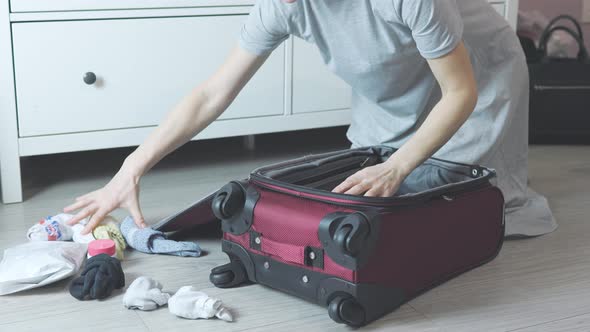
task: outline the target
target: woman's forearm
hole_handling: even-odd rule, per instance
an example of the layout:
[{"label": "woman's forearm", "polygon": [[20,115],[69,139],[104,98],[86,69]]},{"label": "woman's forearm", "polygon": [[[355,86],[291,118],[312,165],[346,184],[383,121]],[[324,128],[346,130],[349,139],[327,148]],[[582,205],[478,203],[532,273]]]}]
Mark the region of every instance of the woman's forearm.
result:
[{"label": "woman's forearm", "polygon": [[253,55],[236,46],[225,62],[210,79],[196,88],[175,107],[164,120],[149,136],[125,161],[123,168],[138,178],[144,174],[165,156],[190,140],[221,115],[264,62],[267,56]]},{"label": "woman's forearm", "polygon": [[395,193],[408,175],[419,165],[428,158],[451,137],[472,112],[475,105],[476,92],[466,90],[454,90],[447,92],[441,100],[431,112],[416,134],[384,163],[378,165],[365,168],[355,173],[333,189],[333,192],[354,195],[363,195],[373,197],[389,197]]},{"label": "woman's forearm", "polygon": [[414,169],[431,156],[453,136],[472,113],[476,105],[478,93],[477,86],[468,52],[461,42],[452,52],[441,58],[428,60],[429,65],[440,86],[442,93],[442,98],[430,113],[416,133],[388,161],[397,168],[401,170],[403,174],[407,175]]},{"label": "woman's forearm", "polygon": [[224,111],[224,105],[218,102],[214,102],[215,99],[208,95],[204,86],[199,86],[183,99],[167,116],[164,120],[132,154],[125,161],[124,166],[129,168],[135,175],[140,176],[144,174],[165,156],[187,142],[211,123]]},{"label": "woman's forearm", "polygon": [[430,157],[452,137],[472,113],[474,109],[477,99],[477,92],[467,90],[467,91],[448,92],[433,109],[422,125],[410,139],[390,158],[389,162],[400,168],[406,176],[414,169]]}]

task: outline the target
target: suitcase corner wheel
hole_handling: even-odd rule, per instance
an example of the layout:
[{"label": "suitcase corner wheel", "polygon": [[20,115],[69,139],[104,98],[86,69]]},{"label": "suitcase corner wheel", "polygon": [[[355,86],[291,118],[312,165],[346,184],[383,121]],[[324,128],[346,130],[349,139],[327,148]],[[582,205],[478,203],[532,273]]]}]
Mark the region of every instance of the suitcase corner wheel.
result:
[{"label": "suitcase corner wheel", "polygon": [[328,307],[328,313],[330,318],[337,323],[342,323],[354,327],[358,327],[363,326],[366,322],[366,316],[364,308],[352,296],[346,295],[339,295],[330,300]]},{"label": "suitcase corner wheel", "polygon": [[214,215],[222,221],[222,231],[236,235],[244,234],[251,227],[253,220],[253,211],[260,194],[252,187],[242,181],[232,181],[221,188],[213,198],[211,207]]},{"label": "suitcase corner wheel", "polygon": [[335,212],[327,215],[321,220],[318,231],[318,236],[328,256],[340,265],[353,270],[357,270],[369,260],[378,240],[379,226],[379,217],[375,213],[369,212],[360,212]]},{"label": "suitcase corner wheel", "polygon": [[248,281],[248,277],[246,273],[245,269],[243,265],[239,259],[231,259],[230,263],[213,268],[211,271],[209,278],[213,285],[219,288],[230,288],[238,286]]},{"label": "suitcase corner wheel", "polygon": [[219,190],[212,202],[212,210],[216,217],[222,220],[229,219],[236,215],[244,205],[246,199],[244,189],[238,182],[230,182]]},{"label": "suitcase corner wheel", "polygon": [[359,214],[351,214],[345,218],[335,231],[333,236],[333,240],[340,250],[352,256],[357,255],[366,243],[369,232],[368,222],[365,217]]}]

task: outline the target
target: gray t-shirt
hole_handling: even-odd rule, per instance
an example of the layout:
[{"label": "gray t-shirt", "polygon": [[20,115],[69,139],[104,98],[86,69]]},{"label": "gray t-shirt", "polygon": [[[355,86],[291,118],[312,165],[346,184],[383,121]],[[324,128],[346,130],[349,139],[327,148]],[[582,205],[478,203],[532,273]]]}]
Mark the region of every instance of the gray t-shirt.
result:
[{"label": "gray t-shirt", "polygon": [[[240,46],[253,54],[262,55],[270,52],[292,34],[316,45],[329,69],[349,84],[353,90],[351,126],[347,134],[354,147],[383,144],[399,147],[411,137],[441,97],[440,89],[426,60],[444,56],[452,51],[462,40],[468,49],[478,85],[479,98],[475,111],[449,142],[438,151],[435,156],[460,162],[484,164],[497,169],[499,187],[503,190],[508,207],[517,212],[507,215],[507,234],[538,235],[555,229],[555,223],[546,202],[533,194],[527,188],[528,74],[524,56],[514,32],[507,23],[486,0],[302,0],[289,4],[281,0],[258,0],[240,34]],[[533,220],[511,220],[511,215],[519,215]],[[533,206],[532,212],[520,209]]]},{"label": "gray t-shirt", "polygon": [[[479,70],[478,81],[481,96],[489,82],[484,68],[510,56],[510,47],[496,47],[498,43],[506,44],[506,34],[513,35],[507,22],[484,0],[300,0],[290,5],[281,0],[258,0],[241,32],[240,45],[250,52],[260,55],[270,52],[291,34],[316,45],[329,69],[348,83],[354,90],[352,103],[353,113],[352,123],[348,136],[355,146],[381,144],[401,146],[419,126],[440,98],[440,91],[426,60],[443,56],[450,52],[463,40]],[[455,160],[467,162],[482,157],[492,146],[480,146],[475,154],[469,157],[457,151],[451,155],[442,150],[438,153]],[[496,142],[504,124],[496,122],[495,126],[486,125],[488,133],[482,133],[491,144]],[[473,141],[473,135],[459,133],[466,140]],[[445,148],[450,148],[456,143],[450,142]]]}]

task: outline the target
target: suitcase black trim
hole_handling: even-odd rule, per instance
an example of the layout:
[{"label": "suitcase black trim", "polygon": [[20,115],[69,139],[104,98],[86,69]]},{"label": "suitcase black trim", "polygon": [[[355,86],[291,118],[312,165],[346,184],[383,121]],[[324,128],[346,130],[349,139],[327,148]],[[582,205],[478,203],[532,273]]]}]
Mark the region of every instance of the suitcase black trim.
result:
[{"label": "suitcase black trim", "polygon": [[[256,189],[246,181],[232,181],[220,189],[212,200],[211,209],[216,217],[222,221],[222,231],[236,235],[240,235],[249,231],[253,222],[253,215],[255,207],[260,197],[260,195]],[[230,205],[229,212],[223,208]]]},{"label": "suitcase black trim", "polygon": [[[321,305],[329,307],[330,317],[338,322],[357,327],[363,326],[395,310],[407,300],[402,290],[397,288],[389,288],[373,284],[357,284],[325,274],[300,268],[273,260],[267,257],[249,252],[239,244],[226,240],[222,240],[222,249],[229,257],[235,269],[240,261],[239,270],[243,268],[246,273],[243,277],[242,283],[249,281],[268,286]],[[352,317],[342,317],[343,312],[338,312],[338,305],[343,299],[353,299],[357,304],[354,309],[361,312],[350,313]],[[240,283],[235,279],[230,281],[235,285]],[[214,270],[209,278],[214,279]],[[224,285],[215,285],[219,287]]]},{"label": "suitcase black trim", "polygon": [[[351,270],[356,271],[369,261],[379,240],[380,215],[374,211],[368,210],[363,212],[358,211],[353,213],[345,212],[338,212],[330,213],[321,219],[318,229],[318,237],[327,255],[336,263]],[[350,251],[350,242],[354,241],[353,247],[357,248],[357,250]]]},{"label": "suitcase black trim", "polygon": [[[226,240],[222,240],[222,250],[230,257],[230,263],[212,269],[210,279],[216,287],[229,288],[252,282],[261,284],[307,300],[328,307],[330,317],[337,322],[356,327],[364,326],[394,311],[403,304],[460,275],[490,262],[496,258],[502,249],[504,241],[504,236],[500,236],[497,248],[489,258],[462,268],[449,275],[443,276],[439,279],[415,294],[405,294],[402,289],[384,287],[372,284],[357,284],[328,275],[279,262],[270,258],[249,252],[239,244]],[[333,312],[334,302],[350,296],[357,301],[363,310],[363,322],[351,322],[346,320],[338,319]],[[232,277],[221,284],[215,281],[219,275],[219,271],[225,272],[230,271]],[[501,229],[503,235],[505,227],[504,222]],[[304,282],[303,276],[307,276],[307,282]]]},{"label": "suitcase black trim", "polygon": [[304,256],[305,254],[304,264],[307,266],[314,267],[322,269],[324,268],[324,250],[321,248],[317,248],[309,246],[308,245],[305,249]]}]

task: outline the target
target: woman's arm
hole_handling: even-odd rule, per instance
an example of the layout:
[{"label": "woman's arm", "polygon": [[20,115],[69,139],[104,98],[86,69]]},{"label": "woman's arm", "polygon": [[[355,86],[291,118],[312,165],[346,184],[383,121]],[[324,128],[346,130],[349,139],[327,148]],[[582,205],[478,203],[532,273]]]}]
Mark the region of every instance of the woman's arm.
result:
[{"label": "woman's arm", "polygon": [[442,98],[434,108],[414,135],[385,163],[372,167],[367,168],[351,176],[333,190],[334,192],[359,195],[387,197],[395,193],[403,181],[413,170],[430,157],[454,135],[472,113],[477,103],[477,84],[475,80],[468,52],[462,42],[452,52],[445,56],[437,59],[428,60],[429,65],[442,90]]},{"label": "woman's arm", "polygon": [[187,142],[204,129],[222,114],[264,62],[267,57],[258,57],[237,47],[231,53],[225,63],[206,81],[197,87],[176,106],[164,120],[149,136],[127,159],[125,163],[134,170],[137,176],[141,176],[145,173],[165,156]]},{"label": "woman's arm", "polygon": [[118,173],[106,186],[98,190],[77,198],[75,203],[65,208],[63,212],[70,212],[80,210],[68,224],[74,224],[87,217],[92,216],[84,231],[85,234],[92,229],[107,215],[116,208],[121,207],[128,209],[137,224],[145,227],[144,219],[139,208],[139,180],[143,175],[165,156],[187,142],[205,128],[223,113],[246,84],[264,62],[268,56],[256,56],[236,46],[223,65],[207,80],[197,87],[172,110],[163,121],[134,152],[127,157]]},{"label": "woman's arm", "polygon": [[477,84],[475,80],[469,56],[465,47],[462,42],[455,50],[448,55],[438,59],[428,60],[429,65],[442,90],[442,97],[413,137],[392,156],[391,163],[405,170],[408,174],[419,165],[429,158],[455,134],[473,112],[477,102],[478,95]]}]

